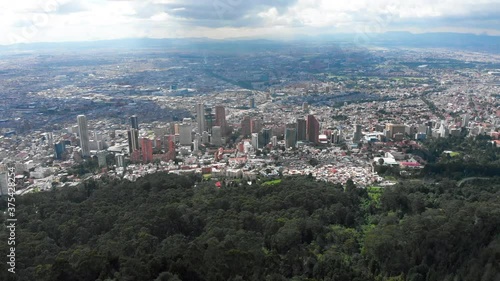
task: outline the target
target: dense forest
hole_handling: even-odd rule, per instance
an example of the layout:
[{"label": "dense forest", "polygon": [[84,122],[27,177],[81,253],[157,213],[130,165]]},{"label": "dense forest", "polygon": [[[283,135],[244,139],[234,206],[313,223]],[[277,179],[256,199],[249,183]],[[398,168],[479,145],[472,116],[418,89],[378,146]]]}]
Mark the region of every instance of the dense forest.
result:
[{"label": "dense forest", "polygon": [[[342,280],[481,281],[500,280],[500,179],[472,180],[459,185],[456,181],[444,180],[430,184],[420,180],[409,180],[389,188],[358,188],[350,181],[344,186],[316,182],[307,177],[287,178],[272,184],[243,183],[217,188],[212,181],[198,182],[193,178],[159,173],[144,177],[135,182],[105,179],[98,182],[89,181],[79,187],[25,195],[17,198],[16,274],[7,273],[7,263],[0,263],[0,280],[75,280],[180,280],[193,281],[250,280]],[[4,258],[8,251],[6,227],[0,229],[0,252]],[[7,208],[2,200],[1,210]]]}]

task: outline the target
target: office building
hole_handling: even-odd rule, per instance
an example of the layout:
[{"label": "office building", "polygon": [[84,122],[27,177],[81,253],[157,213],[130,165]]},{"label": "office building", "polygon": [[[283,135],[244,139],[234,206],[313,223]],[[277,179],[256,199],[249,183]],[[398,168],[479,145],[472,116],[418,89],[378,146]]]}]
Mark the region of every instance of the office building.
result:
[{"label": "office building", "polygon": [[186,123],[182,122],[184,123],[179,124],[179,141],[180,145],[185,146],[190,146],[192,143],[192,128],[191,124],[187,122]]},{"label": "office building", "polygon": [[357,123],[354,127],[353,140],[354,143],[356,143],[360,141],[362,137],[362,126],[358,124]]},{"label": "office building", "polygon": [[58,160],[63,160],[64,155],[66,150],[66,147],[65,142],[61,141],[55,144],[54,145],[54,158]]},{"label": "office building", "polygon": [[215,109],[215,126],[219,126],[221,129],[222,136],[226,136],[227,130],[227,126],[226,115],[224,106],[216,106]]},{"label": "office building", "polygon": [[139,145],[138,130],[136,129],[130,128],[127,132],[128,137],[129,153],[131,154],[135,151],[139,149]]},{"label": "office building", "polygon": [[206,132],[211,133],[211,130],[214,125],[215,127],[215,116],[212,112],[212,108],[205,108],[205,131],[208,131]]},{"label": "office building", "polygon": [[168,141],[167,139],[168,145],[168,149],[167,156],[168,160],[174,160],[176,156],[175,135],[171,135],[169,136],[168,137]]},{"label": "office building", "polygon": [[277,136],[273,136],[271,139],[271,145],[274,147],[276,147],[278,143],[278,141]]},{"label": "office building", "polygon": [[147,138],[141,138],[141,145],[142,159],[143,163],[151,163],[153,160],[153,142],[151,139]]},{"label": "office building", "polygon": [[82,157],[89,157],[90,155],[89,140],[88,128],[87,119],[85,115],[78,115],[77,118],[78,128],[78,132],[80,140],[80,144]]},{"label": "office building", "polygon": [[53,133],[51,132],[47,132],[49,133],[45,133],[44,136],[46,140],[49,147],[53,146]]},{"label": "office building", "polygon": [[261,132],[261,131],[263,127],[263,123],[262,119],[252,119],[251,122],[251,133],[257,133]]},{"label": "office building", "polygon": [[314,115],[308,115],[307,118],[307,139],[310,143],[317,144],[319,140],[319,132],[320,128],[319,123],[315,117]]},{"label": "office building", "polygon": [[106,156],[107,158],[107,152],[105,151],[99,151],[97,154],[98,162],[98,166],[101,167],[106,167],[107,165]]},{"label": "office building", "polygon": [[134,115],[129,118],[130,122],[131,129],[132,128],[138,130],[139,130],[139,128],[138,119],[136,115]]},{"label": "office building", "polygon": [[249,116],[245,116],[241,122],[241,134],[244,138],[250,136],[250,135],[252,132],[251,128],[252,122],[251,118]]},{"label": "office building", "polygon": [[249,108],[253,109],[254,107],[255,109],[255,98],[253,97],[252,96],[249,100]]},{"label": "office building", "polygon": [[388,138],[394,138],[395,133],[396,134],[400,134],[405,135],[406,131],[406,125],[402,124],[395,124],[389,123],[387,124],[386,125],[385,131],[387,139]]},{"label": "office building", "polygon": [[470,118],[469,114],[466,113],[463,117],[462,120],[462,127],[468,127],[469,125]]},{"label": "office building", "polygon": [[303,112],[304,111],[308,111],[309,109],[309,104],[306,102],[305,101],[302,105]]},{"label": "office building", "polygon": [[285,133],[285,147],[288,148],[292,148],[296,147],[297,140],[297,136],[296,129],[294,128],[286,128]]},{"label": "office building", "polygon": [[222,128],[219,126],[215,126],[212,128],[211,143],[212,145],[217,146],[221,146],[222,144]]},{"label": "office building", "polygon": [[205,130],[206,132],[205,123],[205,105],[202,103],[200,103],[196,105],[196,118],[198,130],[197,130],[201,135]]},{"label": "office building", "polygon": [[261,133],[262,137],[258,139],[261,143],[259,145],[260,147],[264,147],[268,145],[271,141],[271,140],[273,133],[271,128],[264,128]]},{"label": "office building", "polygon": [[301,118],[300,118],[296,120],[297,126],[296,124],[297,140],[299,141],[303,141],[307,140],[307,124],[305,119]]},{"label": "office building", "polygon": [[117,167],[121,167],[124,168],[125,166],[125,158],[123,154],[116,154],[115,159],[116,165]]},{"label": "office building", "polygon": [[258,149],[259,147],[259,134],[257,133],[252,133],[251,136],[251,144],[254,149]]}]

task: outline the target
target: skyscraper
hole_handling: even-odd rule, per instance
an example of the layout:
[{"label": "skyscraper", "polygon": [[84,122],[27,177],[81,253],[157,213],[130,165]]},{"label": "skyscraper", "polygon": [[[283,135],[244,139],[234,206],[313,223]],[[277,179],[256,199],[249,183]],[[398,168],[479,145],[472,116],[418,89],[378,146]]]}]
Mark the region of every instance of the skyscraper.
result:
[{"label": "skyscraper", "polygon": [[249,116],[245,116],[241,122],[241,135],[244,137],[248,137],[252,132],[251,128],[252,122],[251,118]]},{"label": "skyscraper", "polygon": [[221,130],[222,130],[220,126],[214,126],[212,129],[211,144],[215,146],[219,146],[222,145],[222,134]]},{"label": "skyscraper", "polygon": [[168,141],[168,151],[167,156],[168,160],[174,160],[176,156],[175,138],[175,136],[173,135],[169,135],[168,138],[167,143]]},{"label": "skyscraper", "polygon": [[78,131],[80,139],[80,146],[82,150],[82,157],[89,157],[90,155],[89,142],[88,128],[87,123],[87,119],[85,115],[78,115],[77,118],[78,127]]},{"label": "skyscraper", "polygon": [[227,126],[226,115],[224,106],[216,106],[215,109],[215,126],[220,126],[221,128],[222,135],[225,136],[227,132]]},{"label": "skyscraper", "polygon": [[212,127],[215,126],[215,117],[213,113],[212,112],[212,108],[205,108],[205,131],[208,131],[206,132],[211,133]]},{"label": "skyscraper", "polygon": [[142,158],[143,163],[149,163],[153,161],[153,142],[151,139],[147,138],[141,138],[141,142]]},{"label": "skyscraper", "polygon": [[125,167],[125,159],[123,154],[118,154],[115,156],[115,160],[117,167]]},{"label": "skyscraper", "polygon": [[359,142],[361,140],[362,134],[362,126],[358,124],[357,123],[354,127],[353,140],[353,142]]},{"label": "skyscraper", "polygon": [[249,108],[253,108],[251,109],[255,108],[255,99],[254,97],[250,97],[249,102]]},{"label": "skyscraper", "polygon": [[319,123],[315,117],[314,115],[308,115],[307,118],[307,140],[312,143],[317,144],[319,139]]},{"label": "skyscraper", "polygon": [[136,129],[130,128],[127,133],[128,135],[129,153],[131,154],[135,151],[139,149],[139,145],[138,130]]},{"label": "skyscraper", "polygon": [[297,131],[296,129],[297,135],[297,140],[299,141],[303,141],[307,140],[307,124],[305,119],[301,118],[300,118],[296,120],[297,124]]},{"label": "skyscraper", "polygon": [[258,139],[261,143],[260,142],[259,147],[264,147],[268,145],[271,141],[271,140],[273,133],[271,128],[264,128],[262,131],[262,137]]},{"label": "skyscraper", "polygon": [[65,144],[63,141],[59,141],[58,143],[54,144],[54,158],[58,160],[62,160],[65,152],[66,151]]},{"label": "skyscraper", "polygon": [[462,127],[468,127],[470,119],[470,117],[468,113],[467,113],[463,116],[462,121]]},{"label": "skyscraper", "polygon": [[139,129],[138,120],[137,116],[136,115],[132,115],[129,119],[130,120],[130,124],[132,128],[137,130]]},{"label": "skyscraper", "polygon": [[196,105],[196,119],[197,121],[198,131],[201,135],[203,132],[204,131],[206,131],[205,124],[205,107],[203,103],[200,103]]},{"label": "skyscraper", "polygon": [[286,128],[285,133],[285,147],[288,148],[292,148],[296,146],[297,140],[297,136],[296,129],[294,128]]},{"label": "skyscraper", "polygon": [[192,127],[190,123],[186,122],[184,124],[184,122],[180,124],[179,125],[179,141],[180,145],[187,146],[192,144]]}]

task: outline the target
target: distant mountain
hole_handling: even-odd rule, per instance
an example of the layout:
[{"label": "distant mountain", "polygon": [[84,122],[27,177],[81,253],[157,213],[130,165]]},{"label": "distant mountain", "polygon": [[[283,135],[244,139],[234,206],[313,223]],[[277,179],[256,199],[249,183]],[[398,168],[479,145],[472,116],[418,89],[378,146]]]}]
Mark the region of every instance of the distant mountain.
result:
[{"label": "distant mountain", "polygon": [[414,34],[407,32],[389,32],[380,34],[335,34],[316,36],[302,35],[290,41],[244,38],[220,40],[201,38],[162,39],[142,38],[125,39],[94,41],[76,42],[35,43],[0,46],[0,53],[11,52],[69,50],[77,51],[95,49],[120,49],[124,50],[131,49],[165,49],[172,50],[236,52],[247,52],[269,50],[277,50],[285,47],[291,43],[338,42],[336,43],[366,46],[397,47],[432,48],[443,48],[462,49],[500,53],[500,36],[494,36],[456,33],[432,33]]},{"label": "distant mountain", "polygon": [[440,48],[461,49],[499,53],[500,51],[500,36],[496,36],[456,33],[429,33],[415,34],[408,32],[389,32],[378,34],[335,34],[315,36],[302,36],[300,40],[315,41],[330,41],[362,46],[398,47],[427,48]]}]

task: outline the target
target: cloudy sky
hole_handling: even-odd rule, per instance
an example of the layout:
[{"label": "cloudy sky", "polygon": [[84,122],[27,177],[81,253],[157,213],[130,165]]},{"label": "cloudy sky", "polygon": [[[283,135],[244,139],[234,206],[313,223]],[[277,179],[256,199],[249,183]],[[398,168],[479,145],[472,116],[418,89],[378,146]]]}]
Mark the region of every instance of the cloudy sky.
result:
[{"label": "cloudy sky", "polygon": [[500,0],[312,0],[19,0],[15,1],[0,1],[0,45],[26,42],[81,41],[140,37],[163,38],[200,37],[218,38],[251,37],[291,39],[295,36],[302,35],[341,33],[375,33],[388,31],[433,32],[455,32],[500,35]]}]

